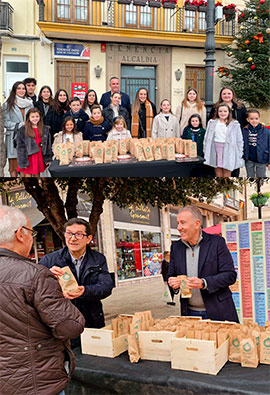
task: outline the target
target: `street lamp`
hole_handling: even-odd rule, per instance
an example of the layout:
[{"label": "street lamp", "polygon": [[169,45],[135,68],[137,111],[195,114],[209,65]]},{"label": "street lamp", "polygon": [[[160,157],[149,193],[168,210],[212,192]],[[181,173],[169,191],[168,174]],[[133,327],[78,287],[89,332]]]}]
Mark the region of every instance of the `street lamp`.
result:
[{"label": "street lamp", "polygon": [[207,119],[209,118],[210,112],[213,105],[213,89],[214,67],[214,63],[216,59],[214,58],[215,48],[215,0],[207,0],[207,7],[206,18],[207,24],[206,33],[205,50],[206,58],[204,59],[205,63],[205,104],[207,112]]}]

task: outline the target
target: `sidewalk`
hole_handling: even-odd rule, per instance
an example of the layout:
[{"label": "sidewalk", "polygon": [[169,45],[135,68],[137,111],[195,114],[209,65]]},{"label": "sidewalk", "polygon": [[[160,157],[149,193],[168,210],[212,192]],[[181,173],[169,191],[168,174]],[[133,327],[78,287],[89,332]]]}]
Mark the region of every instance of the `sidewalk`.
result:
[{"label": "sidewalk", "polygon": [[110,323],[110,320],[120,314],[132,314],[138,311],[151,310],[154,318],[165,318],[171,315],[180,315],[179,294],[175,295],[174,302],[176,302],[175,306],[168,305],[162,301],[163,289],[164,284],[161,276],[144,279],[131,283],[122,284],[118,287],[113,289],[112,295],[102,301],[106,324]]}]

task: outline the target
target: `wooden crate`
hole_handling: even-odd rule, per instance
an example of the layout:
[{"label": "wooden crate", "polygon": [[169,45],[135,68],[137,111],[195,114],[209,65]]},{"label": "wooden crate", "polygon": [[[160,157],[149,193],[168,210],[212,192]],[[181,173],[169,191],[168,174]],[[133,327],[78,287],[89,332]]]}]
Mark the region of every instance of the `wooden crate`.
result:
[{"label": "wooden crate", "polygon": [[180,338],[173,338],[171,342],[171,365],[172,369],[176,369],[216,375],[228,360],[229,341],[228,339],[216,350],[214,341]]},{"label": "wooden crate", "polygon": [[82,353],[91,355],[107,357],[113,358],[119,355],[127,350],[128,346],[127,335],[122,335],[116,338],[113,338],[113,330],[111,330],[111,325],[110,325],[100,329],[85,328],[83,333],[81,335],[81,339]]},{"label": "wooden crate", "polygon": [[140,354],[141,359],[155,360],[160,361],[171,361],[171,340],[176,336],[176,332],[164,331],[138,331],[139,342],[139,346]]}]

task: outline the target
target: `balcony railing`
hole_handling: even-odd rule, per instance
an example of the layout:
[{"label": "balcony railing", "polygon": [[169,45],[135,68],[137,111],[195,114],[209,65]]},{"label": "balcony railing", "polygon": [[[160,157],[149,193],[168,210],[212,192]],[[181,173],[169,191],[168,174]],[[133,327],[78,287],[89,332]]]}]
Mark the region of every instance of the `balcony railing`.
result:
[{"label": "balcony railing", "polygon": [[4,31],[12,33],[13,31],[13,13],[14,11],[12,6],[8,3],[4,2],[0,2],[0,31],[2,32]]},{"label": "balcony railing", "polygon": [[[44,18],[45,22],[53,22],[71,24],[113,28],[155,31],[159,32],[180,33],[188,33],[205,34],[206,28],[206,21],[205,19],[206,13],[197,11],[189,11],[176,5],[174,9],[169,9],[162,6],[159,8],[149,6],[148,0],[145,6],[138,6],[132,3],[130,5],[124,4],[119,4],[117,0],[109,0],[101,1],[94,0],[86,1],[84,0],[80,1],[80,7],[78,7],[78,1],[70,0],[66,6],[63,2],[56,0],[51,0],[52,7],[45,9]],[[233,36],[235,33],[235,20],[228,22],[223,19],[216,26],[216,35],[223,36]]]}]

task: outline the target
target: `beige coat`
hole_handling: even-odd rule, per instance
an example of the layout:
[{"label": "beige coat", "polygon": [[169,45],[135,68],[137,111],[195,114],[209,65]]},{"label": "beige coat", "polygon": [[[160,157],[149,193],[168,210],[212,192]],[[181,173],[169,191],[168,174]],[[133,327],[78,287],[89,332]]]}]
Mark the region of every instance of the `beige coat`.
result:
[{"label": "beige coat", "polygon": [[[52,148],[53,153],[54,153],[55,147],[58,144],[64,143],[64,135],[62,131],[59,131],[61,132],[55,134],[53,143]],[[73,135],[74,142],[75,144],[79,142],[83,141],[83,136],[82,132],[79,132]],[[54,160],[55,158],[55,154],[53,158]]]},{"label": "beige coat", "polygon": [[165,114],[170,116],[168,122],[163,113],[159,113],[154,119],[152,127],[151,137],[154,140],[159,137],[159,138],[180,137],[179,130],[179,122],[176,116],[172,114]]},{"label": "beige coat", "polygon": [[184,129],[188,124],[189,119],[191,115],[196,114],[196,113],[200,115],[202,119],[202,124],[203,128],[206,128],[206,109],[204,105],[202,109],[203,110],[199,111],[198,111],[196,103],[190,104],[188,101],[187,104],[188,108],[183,106],[182,113],[182,118],[181,116],[181,112],[182,104],[177,107],[176,111],[176,115],[178,119],[180,122],[180,135],[182,135]]}]

